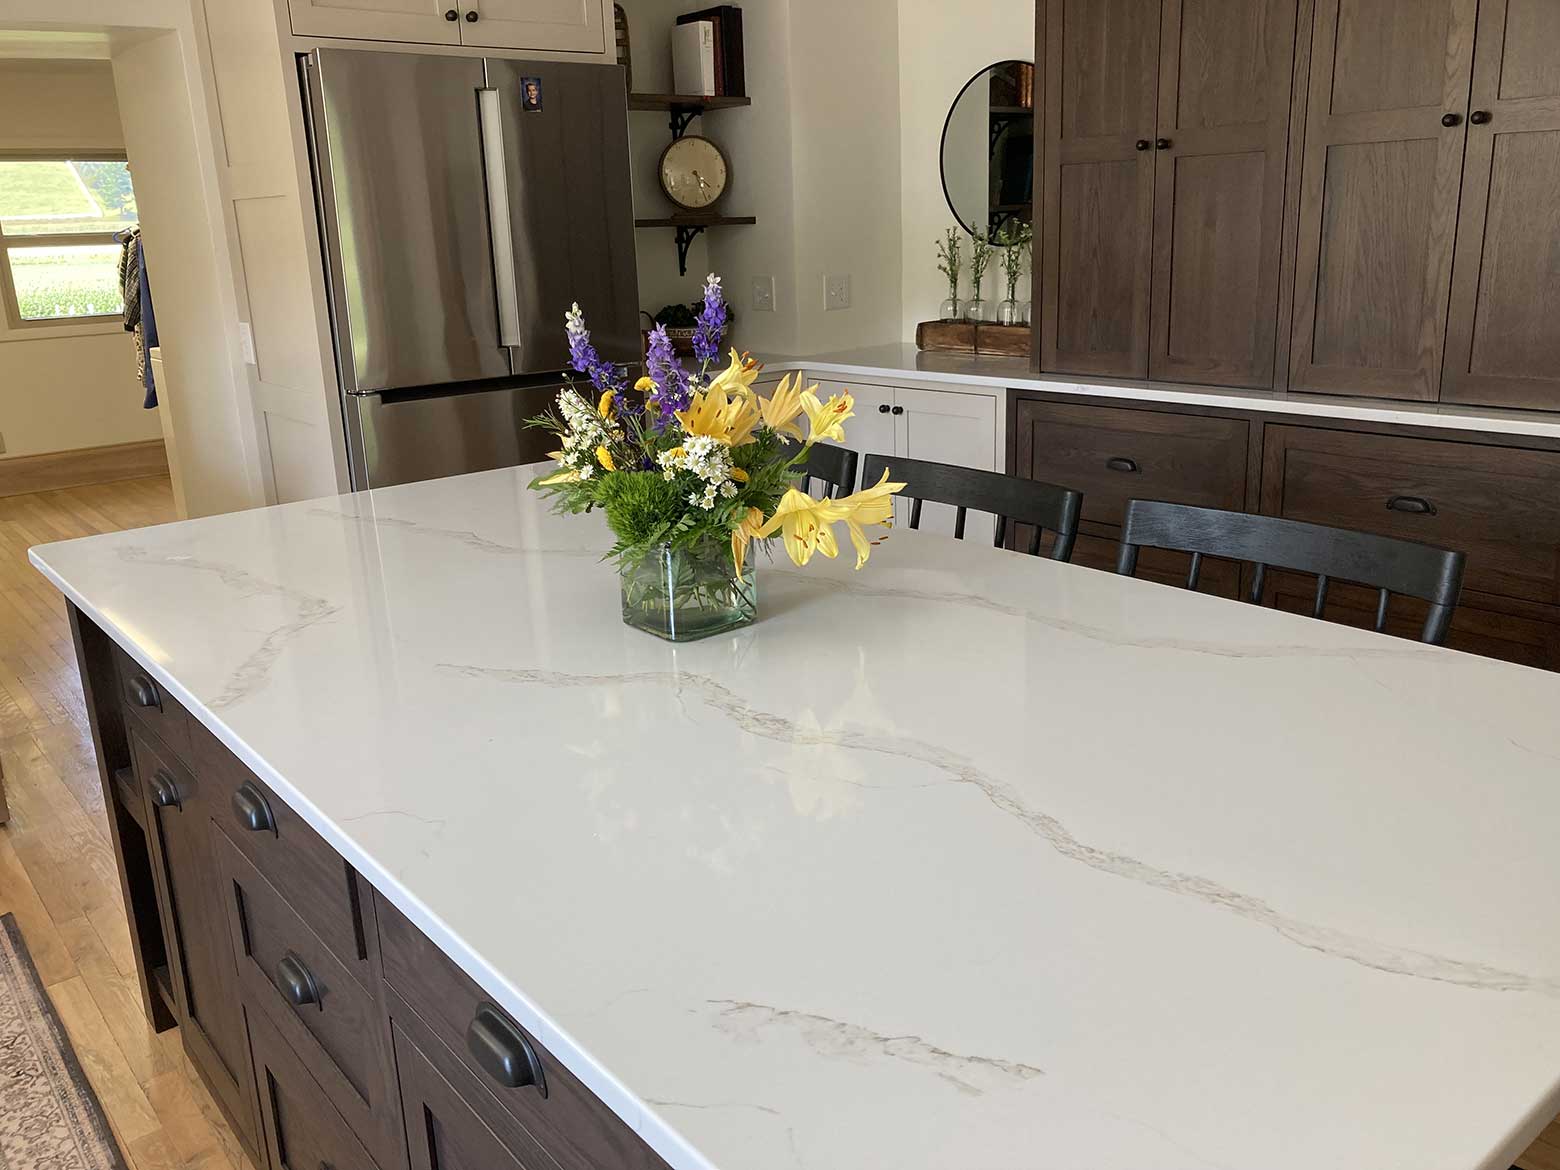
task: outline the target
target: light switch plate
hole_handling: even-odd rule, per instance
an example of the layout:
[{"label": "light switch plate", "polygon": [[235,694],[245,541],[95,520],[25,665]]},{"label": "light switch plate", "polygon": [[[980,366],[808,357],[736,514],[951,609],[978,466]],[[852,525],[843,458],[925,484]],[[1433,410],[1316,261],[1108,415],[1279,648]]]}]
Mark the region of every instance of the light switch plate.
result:
[{"label": "light switch plate", "polygon": [[751,286],[751,306],[753,311],[764,312],[775,312],[775,279],[773,275],[752,277]]},{"label": "light switch plate", "polygon": [[251,327],[249,323],[240,321],[238,325],[239,336],[243,361],[250,365],[257,365],[257,361]]},{"label": "light switch plate", "polygon": [[825,308],[829,311],[850,309],[851,305],[851,277],[847,274],[841,275],[827,275],[825,279]]}]

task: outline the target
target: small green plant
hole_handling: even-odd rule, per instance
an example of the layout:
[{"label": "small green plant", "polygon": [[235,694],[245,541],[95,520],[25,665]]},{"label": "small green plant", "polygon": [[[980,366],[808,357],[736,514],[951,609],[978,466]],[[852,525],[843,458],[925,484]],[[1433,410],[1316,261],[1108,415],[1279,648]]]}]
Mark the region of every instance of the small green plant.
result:
[{"label": "small green plant", "polygon": [[949,284],[949,299],[957,303],[962,262],[960,234],[958,228],[949,228],[937,246],[939,260],[938,269],[947,277]]},{"label": "small green plant", "polygon": [[1005,247],[1001,258],[1006,285],[1007,299],[1012,302],[1017,300],[1018,285],[1032,246],[1033,232],[1031,226],[1012,220],[1004,230],[1001,241]]},{"label": "small green plant", "polygon": [[982,287],[985,274],[990,264],[994,248],[985,232],[976,231],[971,234],[972,244],[970,262],[974,299],[978,301],[982,299]]}]

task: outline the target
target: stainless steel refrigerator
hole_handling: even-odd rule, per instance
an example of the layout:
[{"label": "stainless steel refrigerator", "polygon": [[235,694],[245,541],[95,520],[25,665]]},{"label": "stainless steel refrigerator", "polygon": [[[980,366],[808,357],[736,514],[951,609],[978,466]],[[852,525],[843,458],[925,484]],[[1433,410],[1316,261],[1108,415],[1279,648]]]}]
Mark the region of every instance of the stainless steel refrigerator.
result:
[{"label": "stainless steel refrigerator", "polygon": [[618,67],[544,61],[423,55],[325,48],[300,58],[352,482],[356,490],[541,460],[547,440],[523,425],[551,403],[569,361],[563,318],[572,301],[581,303],[600,354],[623,365],[639,361],[640,349],[624,74]]}]

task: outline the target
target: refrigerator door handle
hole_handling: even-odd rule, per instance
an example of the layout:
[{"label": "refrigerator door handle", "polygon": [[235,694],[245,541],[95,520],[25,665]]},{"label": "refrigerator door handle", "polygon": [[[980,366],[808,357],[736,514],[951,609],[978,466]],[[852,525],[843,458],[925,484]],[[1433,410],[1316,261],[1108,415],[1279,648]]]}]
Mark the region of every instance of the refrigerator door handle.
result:
[{"label": "refrigerator door handle", "polygon": [[520,309],[516,274],[508,180],[502,125],[501,91],[490,87],[477,90],[498,310],[500,344],[515,349],[521,345]]}]

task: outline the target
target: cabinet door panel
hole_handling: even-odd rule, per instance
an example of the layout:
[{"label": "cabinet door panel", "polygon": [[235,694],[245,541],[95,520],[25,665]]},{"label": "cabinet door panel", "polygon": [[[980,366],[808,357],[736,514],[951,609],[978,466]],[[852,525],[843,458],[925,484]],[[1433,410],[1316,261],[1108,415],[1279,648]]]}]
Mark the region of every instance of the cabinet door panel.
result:
[{"label": "cabinet door panel", "polygon": [[[1321,0],[1316,13],[1302,182],[1291,372],[1292,389],[1424,400],[1438,398],[1458,208],[1473,41],[1475,0]],[[1441,125],[1445,114],[1456,114],[1456,125]]]},{"label": "cabinet door panel", "polygon": [[854,397],[856,415],[845,424],[846,439],[845,446],[863,456],[870,454],[892,455],[896,453],[894,417],[891,412],[894,405],[894,389],[890,387],[824,381],[816,383],[818,397],[825,401],[832,396],[849,392]]},{"label": "cabinet door panel", "polygon": [[1157,152],[1153,233],[1152,328],[1149,373],[1159,379],[1260,387],[1272,386],[1291,70],[1295,38],[1295,0],[1165,0],[1161,45],[1158,136],[1170,145]]},{"label": "cabinet door panel", "polygon": [[445,12],[463,7],[465,0],[289,0],[292,29],[296,35],[424,43],[459,44],[461,22],[446,20]]},{"label": "cabinet door panel", "polygon": [[1487,122],[1469,127],[1445,369],[1444,400],[1505,406],[1560,409],[1560,205],[1554,194],[1560,187],[1560,6],[1549,0],[1487,0],[1481,7],[1471,106],[1490,115]]},{"label": "cabinet door panel", "polygon": [[1136,142],[1154,137],[1158,44],[1158,5],[1137,0],[1045,0],[1045,45],[1044,205],[1040,240],[1041,364],[1048,371],[1140,376],[1147,374],[1154,151],[1137,149]]},{"label": "cabinet door panel", "polygon": [[460,21],[460,42],[466,46],[602,53],[605,47],[603,13],[600,0],[463,0],[462,8],[480,15],[477,21]]},{"label": "cabinet door panel", "polygon": [[[990,471],[996,470],[996,400],[983,395],[901,388],[895,391],[895,405],[903,412],[892,416],[897,420],[896,453],[908,458]],[[925,504],[920,529],[953,536],[956,511],[947,505]],[[970,512],[966,519],[966,538],[988,542],[995,536],[995,517],[983,512]],[[908,524],[910,504],[896,501],[896,523]]]}]

